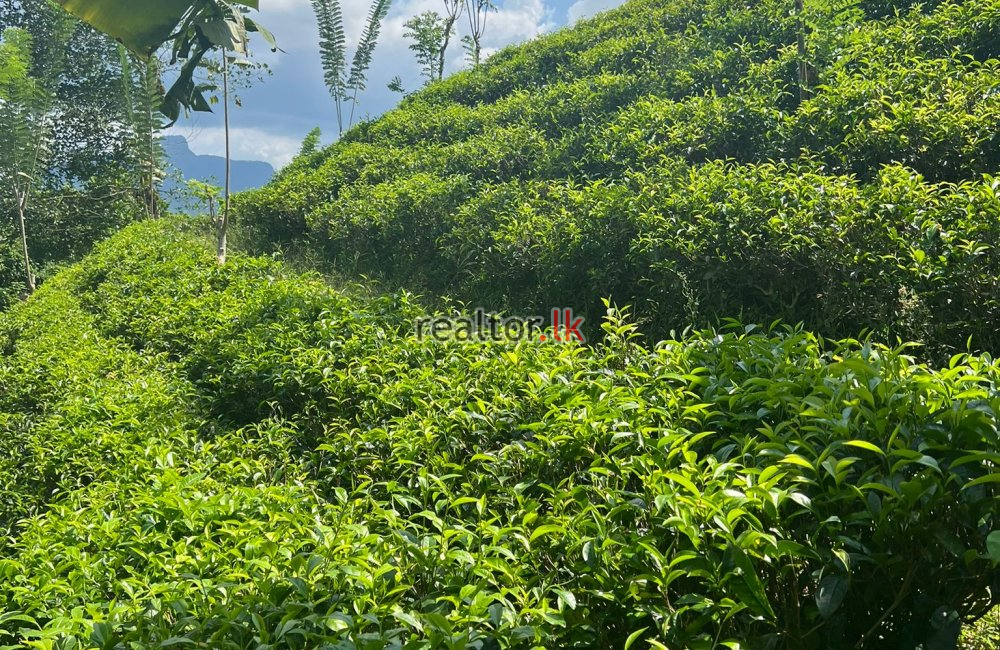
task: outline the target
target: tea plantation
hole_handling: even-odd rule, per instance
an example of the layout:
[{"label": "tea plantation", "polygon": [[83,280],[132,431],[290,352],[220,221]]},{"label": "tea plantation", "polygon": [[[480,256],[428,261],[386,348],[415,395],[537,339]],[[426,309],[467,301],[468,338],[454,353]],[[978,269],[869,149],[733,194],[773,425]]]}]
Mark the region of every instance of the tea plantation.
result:
[{"label": "tea plantation", "polygon": [[[869,328],[885,340],[920,341],[941,361],[968,348],[996,350],[1000,342],[1000,258],[994,245],[1000,238],[1000,131],[1000,4],[995,0],[913,4],[907,0],[812,1],[800,17],[791,0],[633,0],[619,10],[495,56],[483,68],[459,74],[409,98],[400,109],[348,133],[340,144],[296,160],[270,187],[243,195],[237,207],[260,250],[309,242],[339,270],[381,279],[384,284],[507,311],[541,313],[558,304],[572,305],[596,324],[603,314],[602,297],[633,306],[641,329],[656,338],[730,317],[768,324],[778,317],[838,339]],[[798,34],[805,36],[805,59],[796,48]],[[802,59],[810,71],[803,82],[797,73]]]},{"label": "tea plantation", "polygon": [[[131,225],[0,315],[0,648],[45,650],[183,648],[234,650],[529,649],[793,650],[997,648],[1000,629],[1000,320],[1000,0],[912,3],[903,0],[811,1],[800,14],[791,0],[633,0],[624,7],[516,48],[406,98],[399,109],[349,131],[338,144],[301,155],[267,187],[237,196],[237,236],[246,250],[218,264],[205,221],[178,217]],[[413,324],[457,304],[531,316],[564,305],[587,317],[589,344],[418,337]]]},{"label": "tea plantation", "polygon": [[644,346],[626,316],[610,309],[601,345],[419,341],[410,329],[422,311],[407,294],[375,297],[339,292],[266,259],[241,257],[220,268],[205,241],[182,223],[133,225],[0,319],[0,495],[8,540],[0,551],[0,637],[12,647],[401,648],[625,647],[732,648],[949,647],[963,621],[988,612],[999,580],[998,424],[1000,365],[987,356],[961,355],[935,370],[899,350],[852,340],[833,343],[791,326],[762,330],[737,325]]}]

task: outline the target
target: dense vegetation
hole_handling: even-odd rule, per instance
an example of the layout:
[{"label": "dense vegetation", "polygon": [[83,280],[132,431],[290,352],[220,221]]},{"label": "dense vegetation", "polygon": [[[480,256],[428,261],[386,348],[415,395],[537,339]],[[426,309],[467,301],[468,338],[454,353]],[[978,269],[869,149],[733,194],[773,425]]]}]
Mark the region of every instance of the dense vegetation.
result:
[{"label": "dense vegetation", "polygon": [[[322,152],[310,147],[269,186],[239,197],[240,232],[253,248],[312,247],[344,277],[372,276],[382,284],[333,288],[318,275],[297,275],[273,256],[234,255],[221,265],[201,221],[151,221],[130,226],[20,302],[17,266],[1,262],[0,343],[0,647],[55,650],[149,648],[719,648],[954,648],[963,625],[980,619],[967,647],[994,648],[1000,599],[1000,363],[992,358],[1000,339],[1000,100],[1000,0],[951,3],[808,1],[800,14],[788,0],[634,0],[622,9],[496,56],[474,70],[432,84],[381,120],[362,124]],[[31,251],[43,264],[76,257],[95,238],[139,214],[154,169],[130,158],[138,128],[120,115],[106,132],[107,160],[71,148],[82,126],[54,132],[75,155],[51,158],[32,220],[60,212],[59,193],[80,192],[80,209],[99,213],[70,250],[56,249],[69,229],[52,222],[53,254]],[[587,315],[593,345],[532,341],[426,340],[413,327],[434,308],[399,287],[501,310],[538,313],[568,305]],[[57,21],[5,43],[3,69],[69,94],[79,72],[47,73],[45,51],[15,53],[12,43],[90,43],[100,88],[116,83],[138,90],[126,57]],[[17,23],[22,4],[0,2],[0,21]],[[0,258],[17,259],[14,240],[0,239]]]},{"label": "dense vegetation", "polygon": [[[381,279],[388,285],[507,311],[541,313],[555,305],[573,305],[597,327],[604,297],[635,306],[637,320],[653,338],[732,316],[766,324],[779,317],[836,338],[872,329],[885,341],[920,341],[940,360],[966,348],[996,350],[1000,339],[998,193],[1000,93],[1000,5],[994,0],[915,4],[904,1],[808,2],[801,17],[790,0],[634,0],[621,9],[493,57],[479,69],[458,74],[408,98],[400,109],[348,133],[340,144],[296,160],[270,187],[244,195],[238,204],[242,222],[262,250],[310,240],[339,270]],[[804,30],[808,75],[800,82],[796,40]]]},{"label": "dense vegetation", "polygon": [[[0,255],[0,311],[27,292],[17,221],[17,198],[9,191],[22,174],[30,176],[30,198],[26,215],[28,248],[34,269],[42,280],[58,265],[80,258],[93,244],[143,215],[148,198],[144,188],[145,160],[150,148],[148,132],[143,144],[142,102],[145,97],[140,75],[114,43],[45,0],[0,0],[0,33],[6,41],[0,48]],[[31,125],[14,87],[30,85],[42,104],[41,117]],[[28,156],[38,162],[24,169],[8,160],[24,139],[34,147]],[[15,75],[5,74],[5,49],[19,41],[24,42],[26,51],[16,53],[20,59]],[[9,38],[19,32],[21,39]]]},{"label": "dense vegetation", "polygon": [[946,647],[963,620],[987,612],[1000,578],[996,460],[999,365],[987,357],[959,356],[937,372],[897,351],[858,341],[828,342],[794,327],[763,331],[735,325],[648,347],[639,344],[633,326],[611,309],[602,345],[419,341],[410,329],[421,311],[406,294],[373,297],[334,291],[315,278],[294,276],[273,260],[240,257],[219,268],[205,238],[177,224],[151,223],[132,227],[44,285],[34,298],[0,317],[0,497],[11,540],[0,554],[0,641],[46,648],[191,646],[216,648],[571,647],[727,647]]}]

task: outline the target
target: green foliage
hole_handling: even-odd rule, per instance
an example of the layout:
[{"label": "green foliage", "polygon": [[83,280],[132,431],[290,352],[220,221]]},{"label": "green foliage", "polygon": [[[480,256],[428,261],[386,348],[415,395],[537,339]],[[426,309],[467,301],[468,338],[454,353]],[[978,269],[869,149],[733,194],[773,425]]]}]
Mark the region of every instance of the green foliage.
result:
[{"label": "green foliage", "polygon": [[22,296],[25,291],[23,268],[23,259],[17,245],[5,238],[0,242],[0,313],[6,309]]},{"label": "green foliage", "polygon": [[204,206],[205,210],[202,214],[207,214],[213,224],[217,224],[218,212],[218,207],[223,201],[224,192],[223,188],[197,180],[191,179],[186,182],[187,189],[199,204]]},{"label": "green foliage", "polygon": [[[141,163],[149,158],[148,132],[144,149],[137,148],[142,140],[142,115],[129,113],[143,102],[138,71],[127,57],[123,59],[115,43],[69,16],[55,5],[41,0],[0,1],[0,29],[20,29],[32,36],[26,68],[36,90],[45,91],[47,151],[44,164],[37,167],[25,216],[28,227],[30,256],[36,273],[43,281],[55,266],[85,255],[93,243],[143,214],[148,183],[137,176],[148,168]],[[0,247],[4,252],[0,266],[8,270],[7,255],[18,238],[18,214],[13,201],[0,205]],[[23,257],[20,253],[22,272],[17,286],[4,282],[2,292],[7,296],[19,297],[24,291]],[[30,122],[16,119],[17,128],[30,127]],[[12,185],[5,181],[0,192],[9,193]],[[11,138],[14,130],[4,129],[4,137]]]},{"label": "green foliage", "polygon": [[422,74],[428,84],[441,79],[443,75],[440,66],[441,54],[445,47],[445,42],[450,36],[450,26],[441,15],[433,11],[426,11],[414,17],[405,23],[406,31],[403,36],[411,40],[410,49],[414,52]]},{"label": "green foliage", "polygon": [[[356,129],[325,151],[307,149],[268,186],[236,201],[246,234],[263,248],[310,240],[340,269],[502,310],[544,313],[555,304],[572,305],[604,337],[593,347],[524,341],[422,340],[412,329],[428,313],[411,294],[353,295],[291,272],[272,257],[242,257],[218,267],[200,221],[132,226],[0,316],[0,632],[0,643],[18,648],[117,648],[189,645],[213,648],[779,648],[798,649],[955,647],[962,623],[988,615],[1000,591],[1000,475],[997,464],[1000,363],[966,348],[997,349],[1000,309],[994,96],[1000,3],[924,4],[861,2],[808,4],[808,51],[817,86],[799,102],[797,19],[787,1],[635,0],[624,8],[496,56],[405,100],[399,111]],[[987,617],[965,642],[990,647],[992,631]],[[634,316],[620,313],[603,296],[635,305]],[[898,336],[926,346],[877,344]],[[640,330],[668,340],[643,345]]]},{"label": "green foliage", "polygon": [[346,98],[346,76],[347,54],[346,33],[344,29],[342,9],[339,0],[310,0],[316,16],[320,37],[320,55],[324,73],[324,80],[330,93],[334,100],[340,132],[343,131],[342,105]]},{"label": "green foliage", "polygon": [[348,87],[357,90],[365,90],[367,82],[367,71],[370,67],[373,55],[379,36],[381,25],[387,14],[390,7],[390,0],[374,0],[369,12],[368,18],[363,31],[353,58],[347,82]]},{"label": "green foliage", "polygon": [[[449,77],[404,100],[399,109],[350,131],[331,148],[289,168],[269,187],[238,197],[239,218],[262,250],[291,241],[312,241],[342,272],[376,277],[389,285],[515,312],[544,311],[553,304],[571,304],[597,323],[603,296],[634,306],[642,330],[655,338],[731,316],[764,324],[781,317],[837,339],[871,329],[884,342],[900,337],[927,345],[923,355],[943,359],[968,347],[994,351],[1000,348],[997,294],[995,173],[1000,163],[997,105],[1000,5],[994,0],[914,5],[907,3],[806,2],[802,14],[812,86],[807,101],[798,101],[798,18],[790,1],[636,0],[613,12],[495,55],[479,68]],[[387,189],[429,177],[466,185],[460,204],[429,189],[418,214],[401,203],[388,202],[377,217],[362,207],[380,201]],[[421,48],[430,71],[440,33]],[[364,237],[344,236],[359,229],[359,213],[372,219]],[[420,231],[428,235],[399,240],[395,233]]]},{"label": "green foliage", "polygon": [[165,128],[158,109],[160,102],[160,66],[158,60],[152,57],[148,60],[134,62],[125,48],[121,45],[119,52],[122,71],[122,90],[128,122],[134,135],[131,150],[137,183],[145,196],[146,214],[148,218],[157,218],[159,214],[159,203],[158,188],[165,176],[163,168],[165,164],[160,135]]},{"label": "green foliage", "polygon": [[994,610],[967,629],[963,631],[960,647],[964,650],[992,650],[1000,645],[1000,608]]},{"label": "green foliage", "polygon": [[298,155],[301,157],[310,156],[317,152],[322,134],[321,128],[317,126],[312,129],[303,140],[300,150]]},{"label": "green foliage", "polygon": [[26,215],[46,159],[50,155],[52,124],[50,113],[52,98],[44,83],[30,74],[32,47],[31,34],[15,27],[3,30],[0,42],[0,198],[4,207],[17,213],[18,234],[21,244],[24,269],[24,283],[28,293],[36,289],[35,275],[30,257],[28,226]]},{"label": "green foliage", "polygon": [[469,62],[474,68],[479,66],[482,61],[482,40],[486,33],[489,14],[496,11],[496,6],[492,0],[464,0],[464,9],[469,21],[469,34],[462,36],[462,43]]},{"label": "green foliage", "polygon": [[985,614],[996,588],[998,364],[987,356],[959,355],[938,371],[915,361],[906,351],[850,340],[830,343],[791,326],[760,330],[735,324],[645,348],[624,315],[609,308],[603,344],[593,348],[532,342],[419,341],[411,321],[424,314],[407,294],[368,298],[337,293],[313,278],[294,276],[273,260],[236,257],[222,269],[190,226],[159,222],[132,227],[44,286],[33,300],[0,317],[0,443],[30,453],[2,454],[7,526],[26,513],[0,557],[0,641],[18,647],[143,647],[185,644],[219,648],[388,647],[635,647],[900,647],[955,642],[960,620]]},{"label": "green foliage", "polygon": [[[358,94],[367,89],[367,74],[371,65],[383,23],[391,5],[391,0],[373,0],[365,25],[361,34],[349,70],[347,66],[347,40],[343,22],[343,14],[340,0],[311,0],[317,19],[320,36],[320,49],[325,81],[329,91],[334,100],[340,134],[354,125],[354,116],[359,100]],[[343,107],[344,102],[351,102],[351,109],[348,119],[344,120]]]}]

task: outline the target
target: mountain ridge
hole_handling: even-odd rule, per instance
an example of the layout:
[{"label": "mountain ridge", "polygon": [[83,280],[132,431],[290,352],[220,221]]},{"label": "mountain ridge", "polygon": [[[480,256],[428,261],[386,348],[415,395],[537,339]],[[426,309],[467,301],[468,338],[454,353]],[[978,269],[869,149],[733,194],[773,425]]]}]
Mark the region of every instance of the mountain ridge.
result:
[{"label": "mountain ridge", "polygon": [[[167,135],[162,138],[161,145],[169,164],[177,170],[181,177],[180,181],[170,176],[163,182],[162,189],[172,210],[179,211],[190,208],[184,190],[184,181],[192,179],[222,187],[225,171],[225,157],[212,155],[196,154],[191,150],[186,138],[179,135]],[[232,192],[244,191],[265,186],[273,177],[276,171],[269,163],[262,161],[232,160],[231,165]]]}]

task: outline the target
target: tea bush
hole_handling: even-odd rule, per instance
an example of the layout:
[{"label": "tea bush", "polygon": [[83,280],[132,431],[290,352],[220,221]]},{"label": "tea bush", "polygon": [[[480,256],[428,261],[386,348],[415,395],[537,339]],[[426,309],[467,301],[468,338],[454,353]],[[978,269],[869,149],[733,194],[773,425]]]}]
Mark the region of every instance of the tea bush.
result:
[{"label": "tea bush", "polygon": [[0,318],[0,441],[36,451],[5,477],[4,494],[32,495],[0,556],[0,641],[17,648],[113,648],[191,645],[216,648],[551,647],[780,648],[945,647],[956,642],[961,622],[984,615],[998,594],[997,418],[1000,366],[988,356],[958,355],[938,370],[916,361],[907,352],[856,340],[827,341],[797,328],[736,325],[645,346],[623,314],[609,308],[601,345],[419,339],[412,321],[426,314],[409,295],[363,296],[334,291],[314,277],[293,275],[275,260],[237,256],[223,269],[192,226],[159,221],[129,228]]},{"label": "tea bush", "polygon": [[0,311],[2,311],[18,300],[23,292],[23,281],[20,276],[24,273],[18,265],[17,247],[12,242],[0,239],[0,288]]},{"label": "tea bush", "polygon": [[511,305],[543,315],[553,305],[570,304],[594,325],[602,318],[601,296],[622,296],[635,301],[638,319],[652,336],[669,336],[668,327],[715,321],[737,312],[748,322],[802,321],[837,336],[852,336],[866,328],[884,338],[924,342],[923,354],[942,359],[965,349],[969,338],[976,349],[996,349],[1000,327],[1000,261],[994,248],[998,238],[998,181],[991,177],[959,184],[930,183],[903,166],[886,166],[871,183],[832,173],[817,163],[739,165],[713,162],[694,167],[675,159],[616,182],[517,181],[485,187],[464,203],[470,183],[454,176],[461,193],[441,193],[446,182],[421,176],[363,190],[352,189],[320,217],[339,233],[330,237],[329,252],[342,268],[403,284],[411,281],[450,288],[454,295],[488,308],[507,310]]},{"label": "tea bush", "polygon": [[781,317],[833,338],[855,336],[865,327],[887,343],[900,338],[924,343],[923,357],[941,362],[966,349],[998,350],[994,178],[1000,163],[997,108],[1000,5],[996,0],[922,3],[902,2],[810,3],[805,19],[810,88],[799,88],[796,16],[785,0],[724,1],[634,0],[621,8],[532,42],[500,52],[479,68],[453,76],[406,99],[398,110],[356,128],[327,150],[296,161],[272,185],[237,198],[238,219],[257,251],[308,243],[344,275],[374,277],[387,285],[520,313],[569,303],[589,317],[591,337],[599,337],[600,298],[635,305],[641,329],[654,339],[733,316],[764,324]]}]

